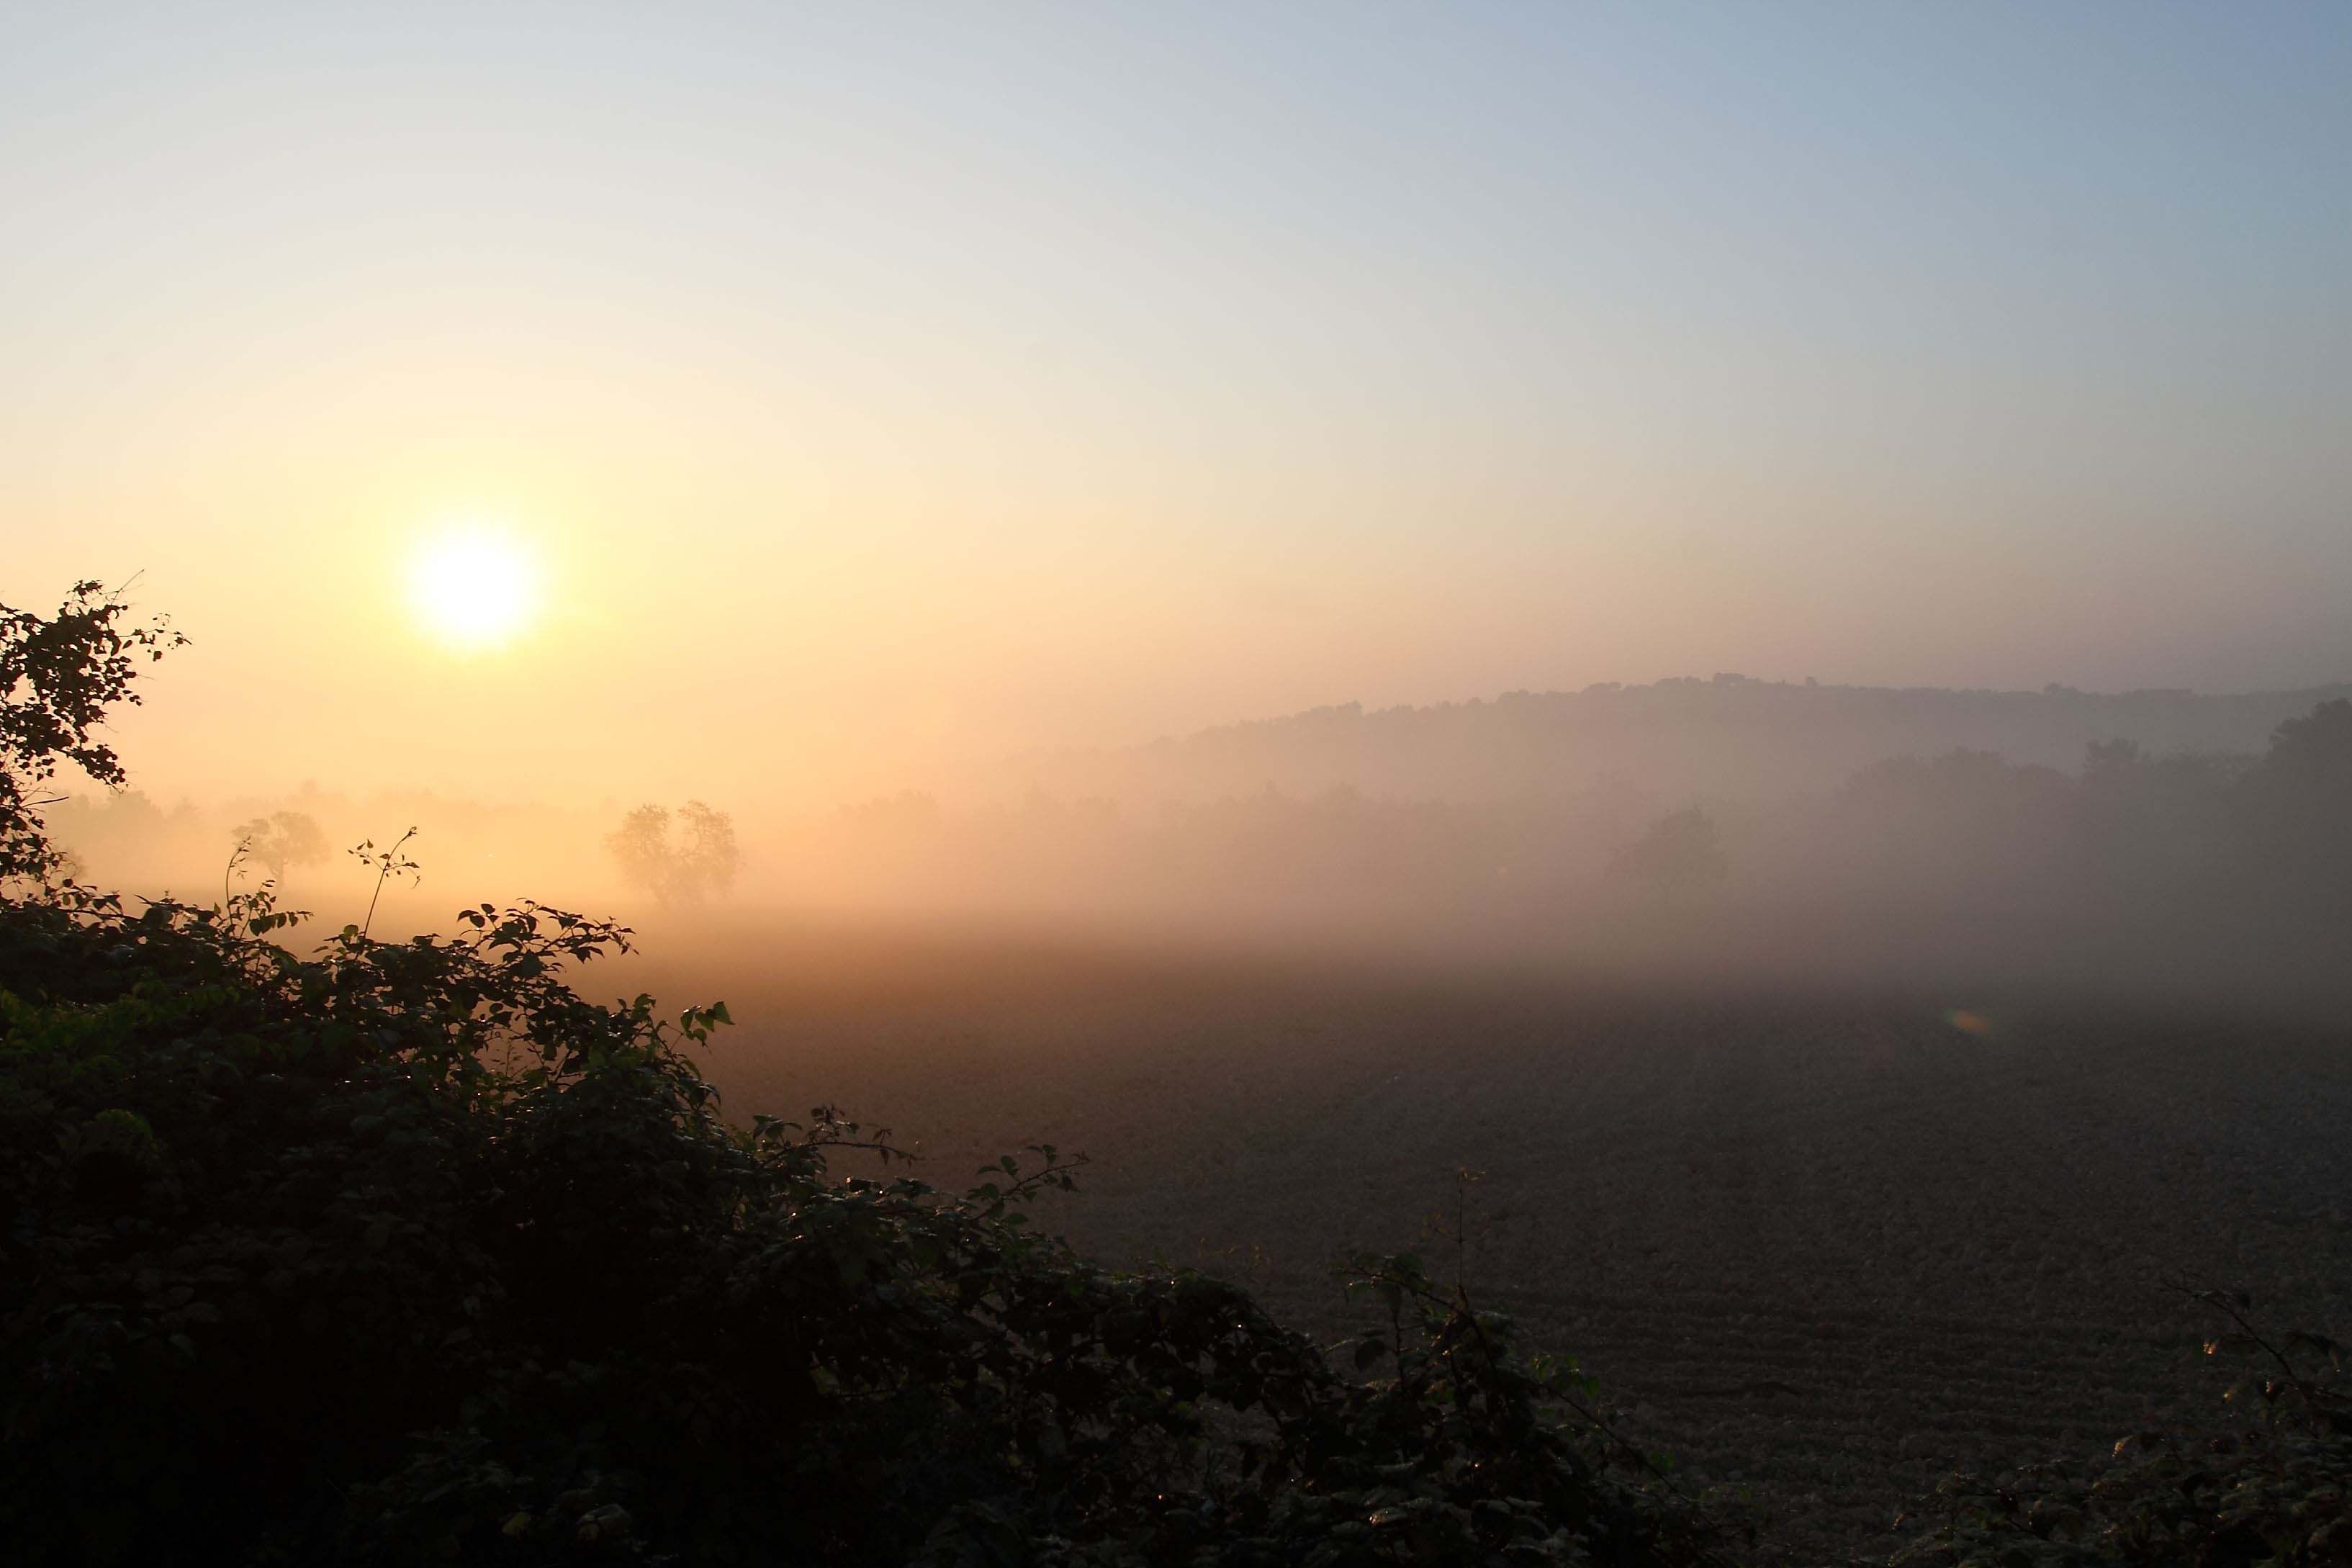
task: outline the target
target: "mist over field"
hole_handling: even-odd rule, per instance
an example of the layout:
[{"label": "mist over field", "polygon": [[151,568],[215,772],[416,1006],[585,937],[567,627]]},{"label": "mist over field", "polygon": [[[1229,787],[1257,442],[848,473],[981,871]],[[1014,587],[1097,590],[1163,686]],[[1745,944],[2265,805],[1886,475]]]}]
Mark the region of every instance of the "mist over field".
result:
[{"label": "mist over field", "polygon": [[[1669,978],[1700,984],[1959,986],[2008,983],[2298,1011],[2346,1002],[2334,958],[2350,906],[2341,895],[2347,686],[2239,695],[1833,688],[1720,676],[1368,713],[1353,703],[1123,749],[976,758],[941,771],[940,785],[797,812],[755,799],[723,803],[741,853],[718,904],[632,879],[606,843],[630,803],[572,808],[421,793],[356,798],[310,784],[281,795],[165,808],[145,792],[74,797],[51,815],[58,840],[110,881],[154,892],[252,883],[269,868],[225,865],[242,827],[278,811],[314,823],[336,849],[414,828],[421,876],[394,884],[386,921],[433,930],[451,895],[565,900],[655,925],[687,905],[701,919],[877,921],[1215,951]],[[283,895],[331,915],[375,892],[362,868],[316,852],[307,864],[278,868]]]}]

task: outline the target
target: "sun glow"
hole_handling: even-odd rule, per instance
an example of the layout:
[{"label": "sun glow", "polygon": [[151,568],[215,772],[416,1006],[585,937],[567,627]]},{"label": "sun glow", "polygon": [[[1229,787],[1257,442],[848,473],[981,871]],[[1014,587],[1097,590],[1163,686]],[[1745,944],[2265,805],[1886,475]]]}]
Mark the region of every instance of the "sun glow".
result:
[{"label": "sun glow", "polygon": [[531,552],[507,531],[481,523],[450,527],[420,542],[411,561],[410,604],[422,625],[442,642],[460,650],[474,651],[501,647],[527,627],[540,608],[541,577]]}]

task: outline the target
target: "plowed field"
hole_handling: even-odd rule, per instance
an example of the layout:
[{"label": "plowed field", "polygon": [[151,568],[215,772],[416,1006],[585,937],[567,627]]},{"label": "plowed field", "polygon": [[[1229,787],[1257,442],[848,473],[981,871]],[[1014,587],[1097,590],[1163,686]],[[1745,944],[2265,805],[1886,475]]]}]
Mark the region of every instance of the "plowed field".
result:
[{"label": "plowed field", "polygon": [[1334,1330],[1351,1321],[1327,1268],[1343,1246],[1417,1250],[1600,1375],[1637,1434],[1705,1481],[1748,1482],[1775,1515],[1775,1539],[1810,1560],[1885,1552],[1894,1514],[1953,1464],[2088,1450],[2148,1420],[2201,1412],[2219,1386],[2193,1364],[2206,1321],[2163,1288],[2169,1274],[2250,1289],[2273,1321],[2352,1330],[2352,1042],[2324,1030],[2085,1005],[1954,995],[1762,995],[1402,975],[1349,967],[1136,959],[1042,946],[777,930],[752,942],[696,941],[692,963],[655,961],[635,976],[675,1001],[722,995],[743,1022],[709,1058],[737,1115],[837,1101],[920,1146],[935,1183],[961,1186],[982,1158],[1038,1140],[1088,1151],[1097,1162],[1048,1220],[1108,1260],[1169,1258],[1242,1278],[1297,1321]]}]

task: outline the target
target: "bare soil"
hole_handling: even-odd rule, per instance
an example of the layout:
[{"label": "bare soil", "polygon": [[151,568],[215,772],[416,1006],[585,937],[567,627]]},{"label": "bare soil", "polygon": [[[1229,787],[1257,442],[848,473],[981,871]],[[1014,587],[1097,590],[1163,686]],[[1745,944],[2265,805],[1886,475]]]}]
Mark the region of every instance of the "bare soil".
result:
[{"label": "bare soil", "polygon": [[1641,1440],[1675,1455],[1691,1482],[1752,1486],[1780,1546],[1809,1561],[1885,1554],[1897,1511],[1952,1467],[2088,1453],[2137,1426],[2207,1413],[2222,1384],[2196,1363],[2210,1321],[2164,1286],[2172,1276],[2248,1289],[2273,1323],[2352,1330],[2352,1040],[2340,1031],[2060,998],[1606,985],[1526,975],[1411,973],[1377,964],[1140,954],[1015,938],[778,922],[658,933],[625,976],[676,1005],[723,996],[742,1026],[719,1037],[707,1062],[733,1114],[798,1114],[823,1100],[893,1128],[937,1185],[962,1187],[983,1159],[1039,1141],[1091,1153],[1081,1193],[1043,1216],[1104,1261],[1186,1263],[1245,1281],[1294,1322],[1336,1334],[1355,1322],[1329,1272],[1344,1247],[1416,1251],[1599,1376]]}]

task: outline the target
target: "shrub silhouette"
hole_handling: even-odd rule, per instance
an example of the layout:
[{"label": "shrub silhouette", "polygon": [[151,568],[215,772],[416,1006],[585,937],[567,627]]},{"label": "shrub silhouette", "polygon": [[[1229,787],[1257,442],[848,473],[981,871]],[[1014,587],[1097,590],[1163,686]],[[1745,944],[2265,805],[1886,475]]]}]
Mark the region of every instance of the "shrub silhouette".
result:
[{"label": "shrub silhouette", "polygon": [[2342,1382],[2346,1348],[2319,1333],[2299,1332],[2267,1338],[2251,1323],[2246,1296],[2205,1287],[2188,1291],[2220,1313],[2229,1326],[2204,1344],[2208,1357],[2253,1357],[2256,1369],[2224,1395],[2230,1414],[2210,1429],[2147,1430],[2128,1435],[2089,1463],[2038,1463],[2000,1477],[1957,1473],[1917,1511],[1914,1536],[1892,1561],[1899,1568],[2007,1568],[2018,1563],[2169,1568],[2176,1564],[2277,1564],[2281,1568],[2310,1568],[2352,1561],[2352,1403]]}]

